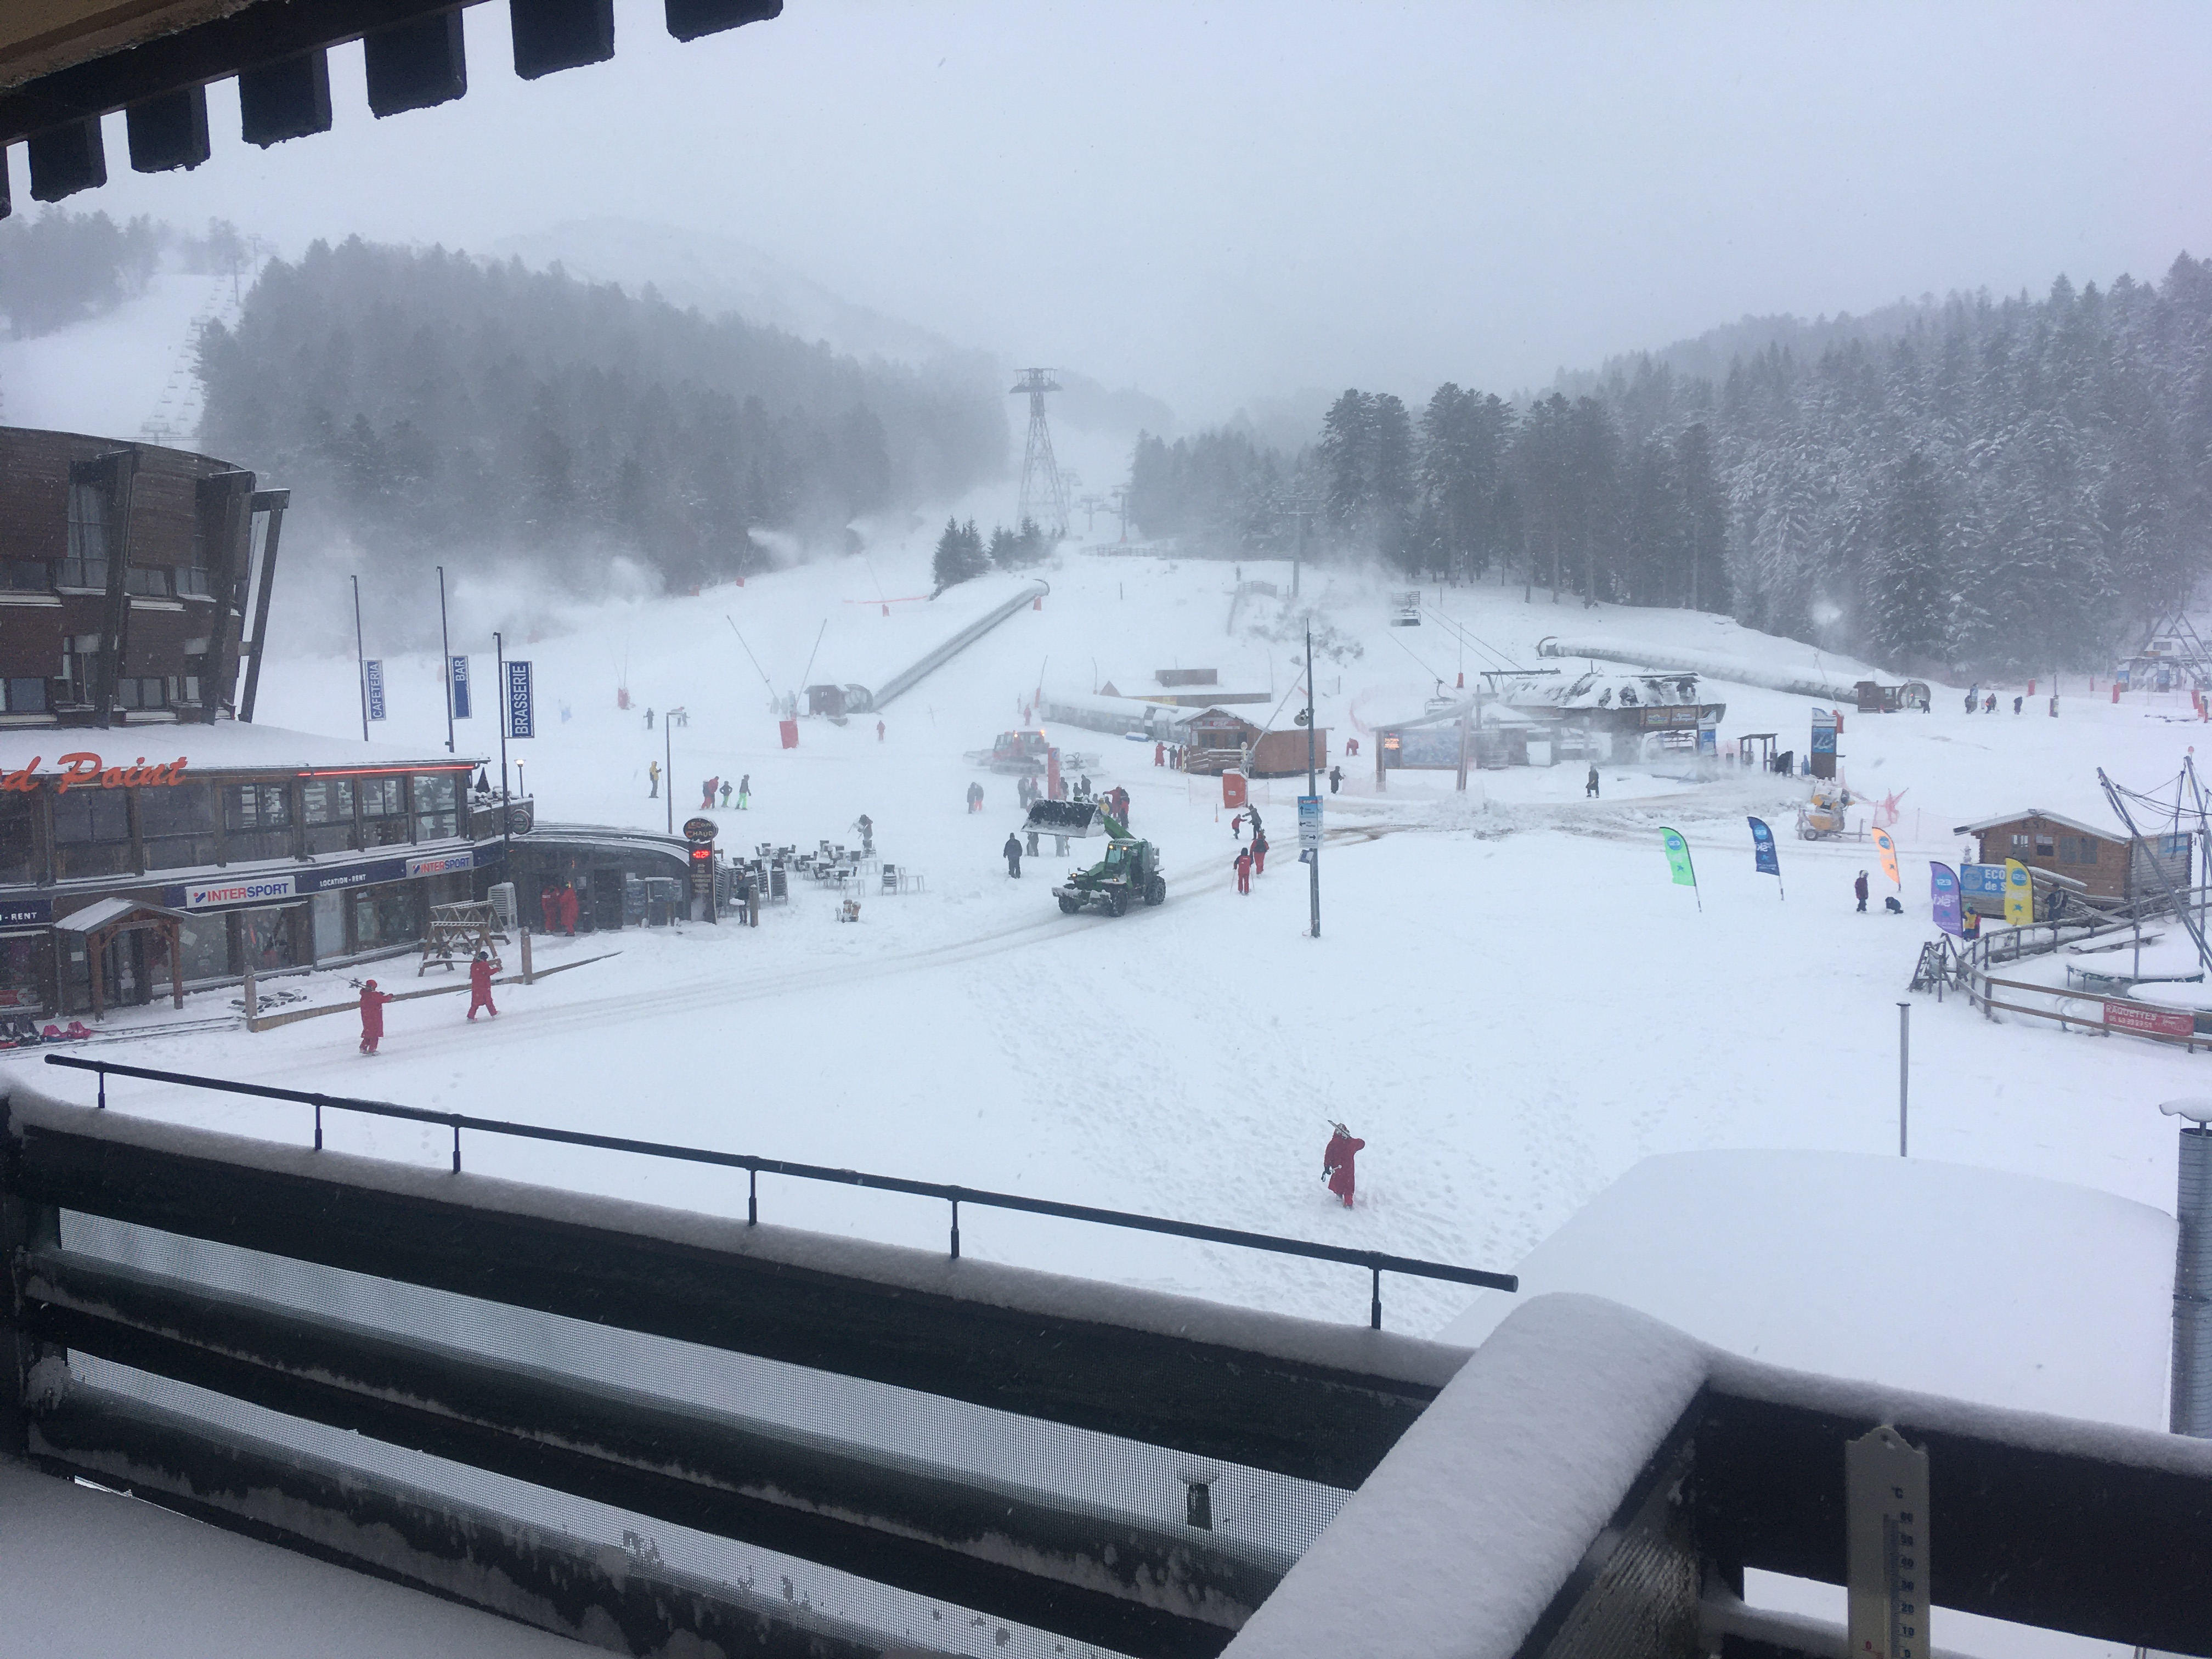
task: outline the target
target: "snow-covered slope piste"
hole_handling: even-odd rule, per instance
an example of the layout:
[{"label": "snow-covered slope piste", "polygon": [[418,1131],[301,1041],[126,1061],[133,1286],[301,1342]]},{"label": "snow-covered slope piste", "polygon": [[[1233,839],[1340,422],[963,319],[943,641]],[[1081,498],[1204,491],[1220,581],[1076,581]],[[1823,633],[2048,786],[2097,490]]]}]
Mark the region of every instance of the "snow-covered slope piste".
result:
[{"label": "snow-covered slope piste", "polygon": [[[1586,658],[1636,665],[1652,669],[1686,672],[1810,697],[1846,700],[1855,697],[1856,680],[1880,678],[1880,671],[1842,659],[1822,659],[1817,666],[1788,667],[1712,653],[1652,646],[1632,641],[1591,635],[1577,635],[1565,638],[1548,636],[1537,642],[1537,653],[1546,658]],[[1805,649],[1818,659],[1820,655],[1808,646]]]}]

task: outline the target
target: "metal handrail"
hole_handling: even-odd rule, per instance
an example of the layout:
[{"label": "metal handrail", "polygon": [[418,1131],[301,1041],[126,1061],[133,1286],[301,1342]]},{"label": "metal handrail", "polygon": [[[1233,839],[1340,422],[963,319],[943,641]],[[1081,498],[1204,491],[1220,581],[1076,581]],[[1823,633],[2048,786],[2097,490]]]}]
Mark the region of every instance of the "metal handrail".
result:
[{"label": "metal handrail", "polygon": [[322,1113],[329,1109],[448,1127],[453,1133],[452,1169],[461,1171],[460,1132],[464,1129],[748,1170],[748,1225],[758,1224],[757,1177],[763,1173],[874,1188],[941,1200],[951,1206],[950,1255],[959,1258],[959,1206],[963,1203],[1088,1222],[1365,1267],[1371,1273],[1370,1326],[1381,1329],[1380,1274],[1384,1271],[1516,1292],[1518,1276],[1377,1252],[952,1185],[540,1126],[62,1055],[49,1055],[45,1063],[98,1074],[98,1109],[106,1107],[106,1080],[109,1074],[312,1106],[315,1110],[313,1149],[324,1148]]}]

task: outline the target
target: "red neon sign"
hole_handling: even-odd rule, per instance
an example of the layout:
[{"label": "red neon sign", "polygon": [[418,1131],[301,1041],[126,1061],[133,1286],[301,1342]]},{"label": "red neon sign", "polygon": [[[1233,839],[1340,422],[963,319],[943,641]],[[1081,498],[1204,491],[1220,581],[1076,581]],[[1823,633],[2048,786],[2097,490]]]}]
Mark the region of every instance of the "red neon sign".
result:
[{"label": "red neon sign", "polygon": [[[130,766],[102,767],[100,755],[89,751],[74,751],[59,756],[58,764],[64,769],[56,780],[57,793],[64,793],[71,788],[97,786],[109,788],[173,786],[182,781],[188,758],[181,757],[173,762],[149,766],[142,754]],[[24,793],[35,792],[40,781],[34,774],[43,757],[36,757],[15,772],[0,774],[0,790]]]}]

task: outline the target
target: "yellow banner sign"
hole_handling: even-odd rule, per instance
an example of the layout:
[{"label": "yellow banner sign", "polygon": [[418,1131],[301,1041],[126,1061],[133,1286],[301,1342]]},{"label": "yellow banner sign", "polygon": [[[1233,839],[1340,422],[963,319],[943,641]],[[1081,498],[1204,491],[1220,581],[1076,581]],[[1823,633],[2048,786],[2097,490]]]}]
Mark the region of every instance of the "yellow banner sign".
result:
[{"label": "yellow banner sign", "polygon": [[2005,861],[2005,882],[2003,899],[2004,920],[2008,925],[2023,926],[2033,921],[2033,898],[2031,875],[2027,866],[2015,859]]}]

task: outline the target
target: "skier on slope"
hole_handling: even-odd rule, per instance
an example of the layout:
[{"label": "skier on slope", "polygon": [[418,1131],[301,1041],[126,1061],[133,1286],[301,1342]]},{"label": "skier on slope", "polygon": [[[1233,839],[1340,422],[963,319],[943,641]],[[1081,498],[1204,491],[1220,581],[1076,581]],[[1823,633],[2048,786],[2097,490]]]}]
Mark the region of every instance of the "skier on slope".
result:
[{"label": "skier on slope", "polygon": [[360,1052],[366,1055],[374,1055],[383,1032],[383,1005],[392,999],[392,994],[380,993],[374,980],[370,978],[362,986],[359,1006],[362,1025]]},{"label": "skier on slope", "polygon": [[1857,913],[1865,913],[1869,889],[1867,872],[1863,869],[1857,873],[1854,884]]},{"label": "skier on slope", "polygon": [[732,796],[734,792],[734,787],[726,780],[721,783],[719,792],[722,810],[728,810]]},{"label": "skier on slope", "polygon": [[1241,848],[1233,862],[1236,872],[1238,892],[1242,895],[1249,895],[1250,889],[1250,879],[1252,863],[1250,849]]},{"label": "skier on slope", "polygon": [[493,969],[488,952],[479,950],[470,966],[471,1002],[466,1018],[472,1023],[480,1009],[496,1019],[498,1012],[492,998]]},{"label": "skier on slope", "polygon": [[1250,848],[1253,873],[1256,876],[1264,873],[1265,859],[1269,843],[1264,831],[1259,825],[1255,818],[1252,843]]},{"label": "skier on slope", "polygon": [[718,775],[704,781],[701,811],[710,810],[714,806],[714,797],[720,781]]},{"label": "skier on slope", "polygon": [[1020,863],[1023,854],[1022,843],[1011,830],[1001,850],[1007,865],[1007,872],[1010,878],[1020,878]]},{"label": "skier on slope", "polygon": [[738,810],[749,810],[750,774],[742,775],[738,784],[737,803]]},{"label": "skier on slope", "polygon": [[1339,1121],[1332,1125],[1334,1133],[1325,1150],[1322,1172],[1329,1189],[1340,1198],[1345,1207],[1353,1207],[1354,1193],[1354,1158],[1366,1145],[1364,1139],[1352,1137],[1346,1125]]},{"label": "skier on slope", "polygon": [[658,760],[650,763],[648,769],[649,789],[649,799],[658,799],[658,788],[660,775],[660,768]]},{"label": "skier on slope", "polygon": [[1589,766],[1586,780],[1585,791],[1586,799],[1600,797],[1600,779],[1597,769],[1594,763]]},{"label": "skier on slope", "polygon": [[1343,775],[1340,766],[1332,765],[1328,775],[1330,786],[1330,793],[1334,794],[1340,792]]}]

